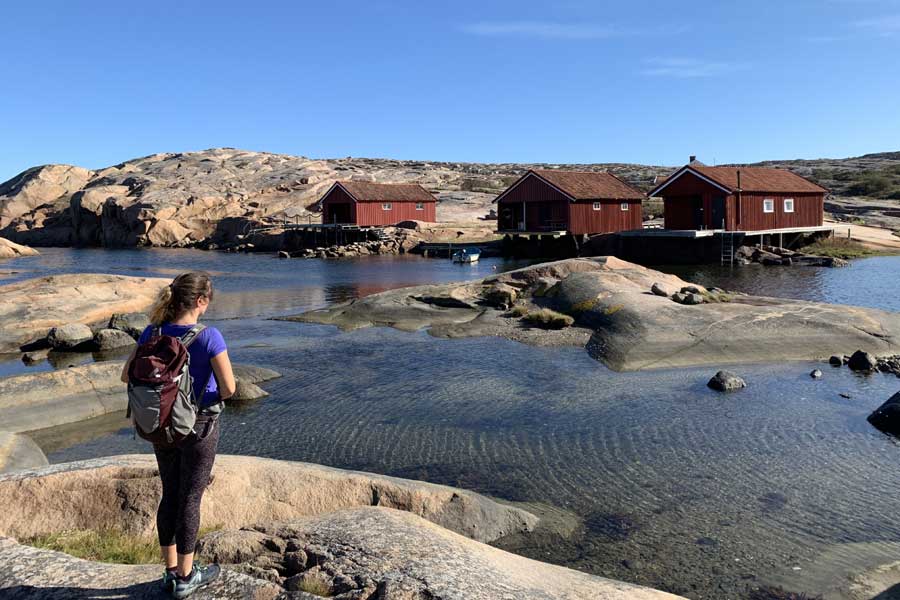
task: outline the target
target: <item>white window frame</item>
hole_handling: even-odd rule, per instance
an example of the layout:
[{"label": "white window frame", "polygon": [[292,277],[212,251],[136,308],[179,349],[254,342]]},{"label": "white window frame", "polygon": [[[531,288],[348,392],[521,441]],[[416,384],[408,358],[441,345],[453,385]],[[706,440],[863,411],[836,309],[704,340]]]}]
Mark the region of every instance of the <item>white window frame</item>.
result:
[{"label": "white window frame", "polygon": [[[784,202],[784,213],[795,213],[795,202],[794,198],[785,198],[783,202]],[[790,203],[790,208],[788,208],[788,203]]]},{"label": "white window frame", "polygon": [[425,209],[425,207],[424,202],[417,202],[415,206],[415,210],[420,211],[424,211]]},{"label": "white window frame", "polygon": [[392,209],[392,203],[390,202],[384,202],[386,203],[382,203],[382,210],[385,211],[391,211]]},{"label": "white window frame", "polygon": [[596,211],[600,211],[602,208],[602,203],[600,202],[593,202],[593,210]]},{"label": "white window frame", "polygon": [[765,198],[763,201],[763,212],[767,214],[775,212],[775,200],[771,198]]},{"label": "white window frame", "polygon": [[630,206],[628,202],[624,202],[620,204],[620,210],[624,212],[626,212],[630,210]]}]

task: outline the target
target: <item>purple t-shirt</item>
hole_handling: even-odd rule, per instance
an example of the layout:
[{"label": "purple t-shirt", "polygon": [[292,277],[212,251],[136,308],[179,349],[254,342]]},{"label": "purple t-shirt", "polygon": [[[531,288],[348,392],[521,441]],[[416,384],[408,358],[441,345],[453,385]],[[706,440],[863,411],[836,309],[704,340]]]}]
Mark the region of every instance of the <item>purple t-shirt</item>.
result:
[{"label": "purple t-shirt", "polygon": [[[190,373],[193,379],[195,397],[200,399],[200,407],[207,407],[220,401],[216,379],[212,374],[211,359],[227,349],[224,339],[220,332],[214,327],[206,327],[191,344],[188,348],[190,356]],[[164,323],[161,328],[163,334],[175,337],[181,337],[196,325],[176,325]],[[149,340],[152,333],[153,325],[144,329],[137,343],[142,344]]]}]

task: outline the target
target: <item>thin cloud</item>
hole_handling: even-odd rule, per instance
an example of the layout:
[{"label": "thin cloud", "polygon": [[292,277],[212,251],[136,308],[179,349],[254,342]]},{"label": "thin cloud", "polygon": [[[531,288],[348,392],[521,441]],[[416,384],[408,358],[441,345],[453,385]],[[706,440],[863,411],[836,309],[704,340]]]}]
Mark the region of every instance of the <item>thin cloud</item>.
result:
[{"label": "thin cloud", "polygon": [[713,77],[723,75],[736,70],[744,68],[743,64],[717,61],[709,61],[686,58],[658,58],[645,61],[646,66],[639,72],[645,76],[661,77],[686,78],[684,79]]},{"label": "thin cloud", "polygon": [[[641,35],[658,35],[665,32],[658,30],[640,30],[608,25],[534,21],[502,21],[500,22],[481,22],[464,25],[461,29],[465,33],[482,36],[513,36],[546,39],[579,40],[604,39]],[[685,32],[686,27],[676,26],[669,29],[668,34]]]},{"label": "thin cloud", "polygon": [[882,35],[889,36],[900,34],[900,14],[895,14],[859,20],[854,22],[855,27]]}]

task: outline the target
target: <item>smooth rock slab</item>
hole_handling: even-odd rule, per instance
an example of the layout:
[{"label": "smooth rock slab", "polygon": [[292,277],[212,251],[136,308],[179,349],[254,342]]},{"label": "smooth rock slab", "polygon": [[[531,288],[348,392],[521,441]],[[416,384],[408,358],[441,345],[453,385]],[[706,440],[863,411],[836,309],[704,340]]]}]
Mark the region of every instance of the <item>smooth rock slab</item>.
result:
[{"label": "smooth rock slab", "polygon": [[39,254],[37,251],[30,247],[15,243],[5,238],[0,237],[0,259],[16,258],[24,256],[34,256]]},{"label": "smooth rock slab", "polygon": [[[432,522],[480,541],[490,542],[510,534],[531,531],[539,519],[529,512],[501,504],[475,493],[445,486],[373,474],[335,469],[312,464],[241,456],[221,455],[216,458],[212,481],[203,498],[201,527],[242,527],[258,523],[282,521],[358,506],[383,506],[412,512]],[[152,535],[161,489],[153,454],[119,456],[62,464],[0,476],[0,534],[20,539],[72,529],[113,528],[137,535]]]},{"label": "smooth rock slab", "polygon": [[26,435],[0,431],[0,473],[4,473],[24,469],[31,469],[46,466],[48,462],[46,457],[38,445]]},{"label": "smooth rock slab", "polygon": [[153,303],[161,287],[170,283],[168,279],[99,274],[67,274],[25,280],[0,287],[0,353],[17,352],[21,346],[45,337],[51,328],[75,322],[83,324],[101,323],[107,320],[112,314],[144,310]]}]

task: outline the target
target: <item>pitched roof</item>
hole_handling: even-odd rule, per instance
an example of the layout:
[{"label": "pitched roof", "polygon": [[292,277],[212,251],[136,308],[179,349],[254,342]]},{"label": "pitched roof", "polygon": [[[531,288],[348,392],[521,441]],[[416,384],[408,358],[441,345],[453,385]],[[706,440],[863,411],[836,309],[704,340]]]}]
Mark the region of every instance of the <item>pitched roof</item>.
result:
[{"label": "pitched roof", "polygon": [[436,202],[435,197],[418,184],[379,183],[356,181],[338,181],[335,185],[341,185],[357,202]]},{"label": "pitched roof", "polygon": [[737,175],[740,171],[741,181],[740,189],[745,192],[827,193],[828,190],[786,169],[755,167],[740,167],[722,166],[712,167],[693,163],[682,168],[657,186],[649,195],[654,195],[667,185],[685,173],[693,172],[730,192],[738,191]]},{"label": "pitched roof", "polygon": [[617,200],[630,199],[641,199],[645,197],[644,193],[631,186],[615,176],[607,172],[587,172],[552,170],[531,170],[529,172],[548,182],[552,185],[576,200],[601,199],[613,199]]}]

